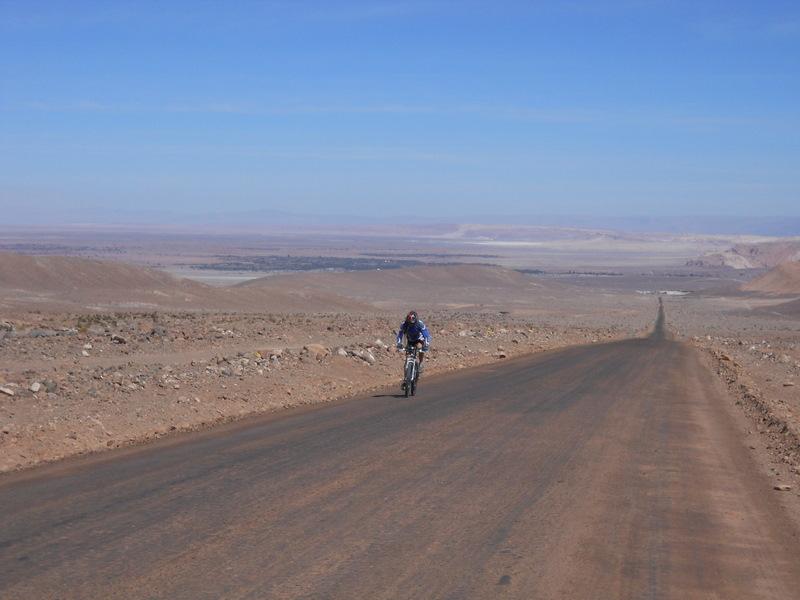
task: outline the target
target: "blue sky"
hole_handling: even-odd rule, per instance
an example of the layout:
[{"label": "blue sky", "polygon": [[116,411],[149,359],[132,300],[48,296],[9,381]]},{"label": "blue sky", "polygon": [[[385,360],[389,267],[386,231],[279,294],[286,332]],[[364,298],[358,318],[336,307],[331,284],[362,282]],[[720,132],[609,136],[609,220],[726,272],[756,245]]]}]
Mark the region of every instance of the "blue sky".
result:
[{"label": "blue sky", "polygon": [[800,215],[800,5],[795,2],[699,2],[628,0],[605,2],[352,1],[338,2],[49,2],[0,0],[0,200],[8,214],[59,213],[75,208],[207,212],[274,209],[303,213],[345,213],[376,216],[414,213],[435,216],[482,214],[688,215]]}]

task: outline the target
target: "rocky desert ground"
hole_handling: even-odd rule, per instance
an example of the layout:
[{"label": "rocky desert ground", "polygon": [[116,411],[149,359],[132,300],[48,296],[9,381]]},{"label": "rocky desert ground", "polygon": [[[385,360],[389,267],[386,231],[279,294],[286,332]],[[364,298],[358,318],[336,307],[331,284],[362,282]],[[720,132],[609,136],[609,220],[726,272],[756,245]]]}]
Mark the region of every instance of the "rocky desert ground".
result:
[{"label": "rocky desert ground", "polygon": [[[416,308],[432,330],[434,344],[423,379],[442,372],[506,359],[515,355],[644,334],[652,326],[659,298],[664,299],[668,325],[675,336],[702,347],[717,374],[767,450],[772,468],[788,481],[800,472],[800,317],[797,308],[800,286],[791,243],[747,246],[747,256],[774,255],[776,264],[707,266],[708,257],[739,252],[732,240],[685,238],[663,253],[670,240],[627,237],[616,247],[613,236],[559,232],[544,245],[520,233],[508,244],[463,227],[454,233],[437,231],[428,240],[333,236],[252,240],[235,248],[230,240],[161,237],[156,244],[134,243],[135,235],[113,244],[106,236],[5,236],[0,257],[0,471],[18,470],[46,461],[119,447],[263,413],[372,393],[375,401],[393,401],[399,390],[401,358],[393,349],[393,338],[405,310]],[[200,274],[190,280],[173,274]],[[211,273],[214,285],[203,283]]]}]

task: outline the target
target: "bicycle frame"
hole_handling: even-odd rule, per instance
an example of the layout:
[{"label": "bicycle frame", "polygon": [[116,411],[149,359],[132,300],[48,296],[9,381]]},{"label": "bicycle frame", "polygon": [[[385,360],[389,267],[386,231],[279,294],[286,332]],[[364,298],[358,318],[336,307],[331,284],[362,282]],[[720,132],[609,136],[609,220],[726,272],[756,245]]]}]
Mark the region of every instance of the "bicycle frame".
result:
[{"label": "bicycle frame", "polygon": [[414,377],[416,377],[419,365],[418,354],[418,349],[414,346],[410,346],[406,348],[406,368],[413,366]]}]

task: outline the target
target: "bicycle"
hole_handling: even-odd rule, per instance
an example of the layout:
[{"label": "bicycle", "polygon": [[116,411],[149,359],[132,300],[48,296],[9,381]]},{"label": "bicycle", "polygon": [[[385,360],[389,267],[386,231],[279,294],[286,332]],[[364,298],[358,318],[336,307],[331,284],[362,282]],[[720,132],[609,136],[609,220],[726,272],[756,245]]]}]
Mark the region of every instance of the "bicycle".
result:
[{"label": "bicycle", "polygon": [[410,344],[405,347],[406,357],[404,371],[404,375],[403,390],[406,397],[415,395],[419,377],[419,369],[420,365],[419,358],[419,349],[416,344]]}]

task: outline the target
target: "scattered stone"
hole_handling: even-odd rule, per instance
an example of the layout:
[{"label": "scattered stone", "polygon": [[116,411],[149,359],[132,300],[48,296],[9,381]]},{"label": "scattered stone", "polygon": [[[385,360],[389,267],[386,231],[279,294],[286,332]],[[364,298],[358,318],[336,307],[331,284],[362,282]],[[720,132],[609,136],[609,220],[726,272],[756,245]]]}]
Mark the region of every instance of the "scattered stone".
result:
[{"label": "scattered stone", "polygon": [[499,359],[503,359],[507,358],[507,356],[506,352],[502,351],[499,351],[495,353],[494,352],[493,357]]},{"label": "scattered stone", "polygon": [[59,333],[53,330],[39,329],[33,329],[28,332],[28,337],[35,338],[50,337],[57,336]]},{"label": "scattered stone", "polygon": [[122,336],[118,334],[112,334],[111,339],[112,343],[121,344],[127,344],[127,339]]},{"label": "scattered stone", "polygon": [[366,362],[371,365],[375,364],[376,360],[374,356],[371,352],[367,350],[362,350],[364,351],[359,350],[354,352],[354,356],[355,356]]},{"label": "scattered stone", "polygon": [[339,356],[346,357],[348,356],[348,352],[342,347],[337,347],[335,351],[335,353]]},{"label": "scattered stone", "polygon": [[83,345],[83,350],[91,350],[93,347],[91,343],[87,343]]},{"label": "scattered stone", "polygon": [[15,392],[9,387],[4,386],[0,386],[0,393],[4,394],[11,397],[15,396]]},{"label": "scattered stone", "polygon": [[58,388],[58,384],[54,381],[49,379],[45,379],[47,380],[44,380],[43,384],[47,393],[54,393],[56,392]]},{"label": "scattered stone", "polygon": [[792,486],[784,484],[779,484],[774,486],[774,490],[779,491],[790,491],[792,490]]},{"label": "scattered stone", "polygon": [[791,387],[795,386],[795,383],[791,381],[787,381],[783,382],[783,384],[784,387]]},{"label": "scattered stone", "polygon": [[82,356],[85,357],[89,357],[90,355],[88,351],[86,350],[82,350],[81,353]]},{"label": "scattered stone", "polygon": [[310,356],[318,360],[322,360],[330,354],[330,350],[326,347],[320,344],[309,344],[303,347],[303,354]]},{"label": "scattered stone", "polygon": [[34,393],[38,393],[41,389],[42,387],[41,383],[37,382],[34,382],[30,385],[29,390]]}]

